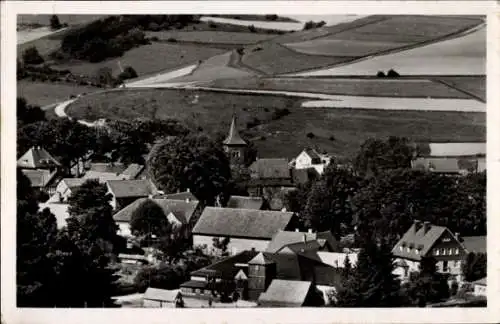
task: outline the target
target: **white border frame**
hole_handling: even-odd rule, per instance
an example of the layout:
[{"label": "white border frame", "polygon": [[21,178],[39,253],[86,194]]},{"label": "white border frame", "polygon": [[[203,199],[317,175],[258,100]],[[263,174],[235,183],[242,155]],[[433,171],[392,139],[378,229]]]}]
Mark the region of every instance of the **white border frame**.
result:
[{"label": "white border frame", "polygon": [[[500,283],[498,279],[500,253],[494,230],[499,228],[500,214],[500,177],[495,177],[500,167],[500,101],[498,95],[500,88],[500,67],[499,63],[500,47],[500,16],[497,2],[488,0],[476,1],[352,1],[122,1],[6,1],[1,3],[1,64],[1,105],[2,109],[1,140],[2,157],[1,172],[1,198],[2,288],[1,292],[2,310],[2,321],[8,324],[27,323],[134,323],[150,322],[159,323],[314,323],[353,322],[386,323],[390,322],[407,323],[457,323],[500,322]],[[131,309],[15,309],[15,221],[16,198],[15,183],[16,129],[15,102],[16,48],[16,14],[155,14],[159,12],[182,14],[233,14],[240,13],[294,15],[333,14],[411,14],[488,15],[487,28],[487,124],[488,204],[488,308],[455,308],[429,309],[407,308],[385,309],[306,308],[284,309],[187,309],[183,310]]]}]

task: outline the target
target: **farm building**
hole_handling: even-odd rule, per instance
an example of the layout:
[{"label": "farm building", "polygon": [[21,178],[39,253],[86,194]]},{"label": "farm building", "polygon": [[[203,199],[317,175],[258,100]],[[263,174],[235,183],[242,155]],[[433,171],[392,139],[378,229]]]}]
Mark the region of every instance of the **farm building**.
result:
[{"label": "farm building", "polygon": [[130,228],[130,224],[133,214],[145,206],[148,202],[155,204],[162,210],[166,218],[175,227],[180,228],[182,227],[185,232],[185,236],[188,237],[201,212],[201,206],[198,201],[165,199],[166,198],[139,198],[116,213],[113,218],[119,227],[119,234],[123,236],[131,236]]},{"label": "farm building", "polygon": [[50,195],[51,195],[55,192],[58,176],[62,170],[61,164],[48,152],[43,147],[35,146],[37,147],[32,147],[17,160],[17,166],[30,181],[32,187],[40,190]]},{"label": "farm building", "polygon": [[485,277],[475,281],[472,283],[474,288],[474,295],[477,296],[486,296],[487,292],[487,277]]},{"label": "farm building", "polygon": [[266,158],[264,159],[258,159],[251,164],[249,168],[250,174],[250,179],[247,183],[247,189],[251,196],[262,197],[267,200],[270,201],[276,197],[284,188],[294,188],[291,170],[288,164],[288,160],[285,158]]},{"label": "farm building", "polygon": [[299,307],[316,306],[321,305],[322,301],[315,290],[314,285],[309,281],[299,281],[275,279],[271,283],[266,291],[259,296],[258,303],[260,307]]},{"label": "farm building", "polygon": [[290,162],[290,166],[298,170],[302,169],[306,169],[313,168],[321,175],[324,171],[324,169],[328,166],[330,162],[332,157],[328,154],[322,154],[311,148],[306,148],[295,158]]},{"label": "farm building", "polygon": [[136,200],[140,198],[146,198],[156,193],[157,189],[151,181],[143,179],[144,180],[110,180],[106,181],[108,191],[112,196],[111,205],[115,211],[119,210],[130,204]]},{"label": "farm building", "polygon": [[182,302],[182,295],[179,290],[169,290],[153,288],[149,287],[146,291],[143,298],[143,306],[147,308],[175,308],[177,303]]},{"label": "farm building", "polygon": [[229,238],[228,251],[231,254],[236,254],[242,251],[255,249],[257,251],[264,251],[275,233],[281,230],[292,229],[297,228],[297,218],[295,214],[290,212],[269,211],[245,209],[224,208],[214,207],[206,207],[193,230],[193,244],[196,246],[205,246],[206,253],[215,253],[212,247],[214,239]]},{"label": "farm building", "polygon": [[413,169],[430,171],[431,172],[449,175],[465,175],[467,174],[485,171],[486,167],[485,158],[447,157],[418,157],[412,161],[412,167]]},{"label": "farm building", "polygon": [[314,233],[310,231],[311,232],[300,232],[297,230],[295,231],[279,231],[274,234],[265,251],[271,253],[275,253],[287,247],[289,248],[295,245],[310,242],[316,242],[317,246],[317,250],[329,251],[331,252],[338,251],[339,247],[337,240],[333,236],[330,231]]},{"label": "farm building", "polygon": [[67,202],[68,198],[88,179],[78,178],[65,178],[60,181],[56,187],[54,196],[50,199],[59,202]]},{"label": "farm building", "polygon": [[421,143],[417,144],[417,153],[422,156],[435,157],[484,157],[486,154],[486,142],[465,142],[461,143],[453,142],[451,143]]}]

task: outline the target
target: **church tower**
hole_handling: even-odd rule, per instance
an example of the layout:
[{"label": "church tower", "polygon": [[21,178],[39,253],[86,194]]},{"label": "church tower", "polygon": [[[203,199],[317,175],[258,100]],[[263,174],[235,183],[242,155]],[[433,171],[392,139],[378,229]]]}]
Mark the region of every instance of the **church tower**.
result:
[{"label": "church tower", "polygon": [[242,139],[236,127],[236,118],[233,114],[233,116],[228,136],[226,138],[223,142],[224,149],[230,160],[231,165],[236,165],[243,164],[245,160],[246,151],[247,147],[247,143]]},{"label": "church tower", "polygon": [[265,292],[271,283],[276,277],[277,271],[277,267],[275,262],[267,257],[261,252],[248,262],[248,294],[249,300],[257,300],[261,293]]}]

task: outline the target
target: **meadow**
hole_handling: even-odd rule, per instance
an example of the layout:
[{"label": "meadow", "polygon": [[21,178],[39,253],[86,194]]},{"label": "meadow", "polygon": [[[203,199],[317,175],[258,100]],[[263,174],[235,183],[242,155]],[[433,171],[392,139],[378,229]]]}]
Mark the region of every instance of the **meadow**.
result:
[{"label": "meadow", "polygon": [[91,93],[100,89],[92,87],[63,83],[35,82],[25,80],[17,81],[17,97],[24,97],[29,104],[41,106],[41,107],[57,103],[61,101],[67,100],[72,96],[76,96],[85,93]]},{"label": "meadow", "polygon": [[459,89],[475,96],[482,101],[486,102],[486,76],[468,76],[464,77],[455,76],[451,77],[439,77],[438,80],[449,86],[454,88]]},{"label": "meadow", "polygon": [[156,37],[160,40],[167,40],[178,42],[184,42],[204,44],[208,46],[212,44],[216,45],[220,44],[241,45],[253,44],[262,41],[270,39],[277,36],[272,34],[265,34],[246,32],[209,31],[211,30],[203,31],[185,31],[168,30],[164,31],[156,31],[158,32],[147,31],[146,36],[150,38]]}]

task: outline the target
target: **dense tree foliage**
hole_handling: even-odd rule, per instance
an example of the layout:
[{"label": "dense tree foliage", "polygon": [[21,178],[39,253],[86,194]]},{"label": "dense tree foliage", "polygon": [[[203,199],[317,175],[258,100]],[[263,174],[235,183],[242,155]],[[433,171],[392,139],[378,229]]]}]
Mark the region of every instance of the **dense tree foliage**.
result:
[{"label": "dense tree foliage", "polygon": [[50,19],[50,27],[52,30],[56,30],[61,28],[62,26],[57,15],[52,15]]},{"label": "dense tree foliage", "polygon": [[43,57],[39,54],[38,49],[34,46],[33,46],[24,50],[23,55],[22,53],[23,62],[24,64],[29,65],[33,64],[34,65],[40,64],[44,62],[44,61]]},{"label": "dense tree foliage", "polygon": [[220,145],[214,142],[210,138],[200,135],[190,135],[182,137],[170,138],[165,139],[154,146],[149,154],[147,163],[151,178],[160,189],[166,192],[176,192],[178,189],[182,191],[188,189],[203,203],[207,205],[213,205],[217,196],[223,193],[226,188],[231,176],[229,162],[225,154]]},{"label": "dense tree foliage", "polygon": [[17,115],[18,127],[22,127],[24,125],[40,121],[45,121],[46,119],[45,114],[39,106],[33,106],[28,104],[25,98],[19,97],[17,99]]},{"label": "dense tree foliage", "polygon": [[386,141],[371,138],[367,140],[362,144],[358,153],[355,159],[355,169],[360,175],[369,176],[375,175],[384,170],[403,168],[411,168],[411,161],[414,155],[414,149],[406,138],[390,137]]},{"label": "dense tree foliage", "polygon": [[138,208],[134,210],[131,216],[130,227],[132,233],[136,236],[154,235],[160,237],[167,235],[172,231],[172,227],[167,218],[162,208],[154,201],[148,199],[141,203],[141,204]]},{"label": "dense tree foliage", "polygon": [[470,252],[467,256],[464,263],[462,263],[462,272],[464,276],[465,281],[472,282],[483,278],[487,276],[487,258],[486,254],[480,253],[474,253]]},{"label": "dense tree foliage", "polygon": [[404,290],[411,304],[416,306],[423,307],[430,303],[435,303],[444,300],[450,296],[449,288],[446,276],[437,272],[436,261],[433,257],[422,257],[420,264],[420,271],[411,274],[409,283],[404,285]]}]

